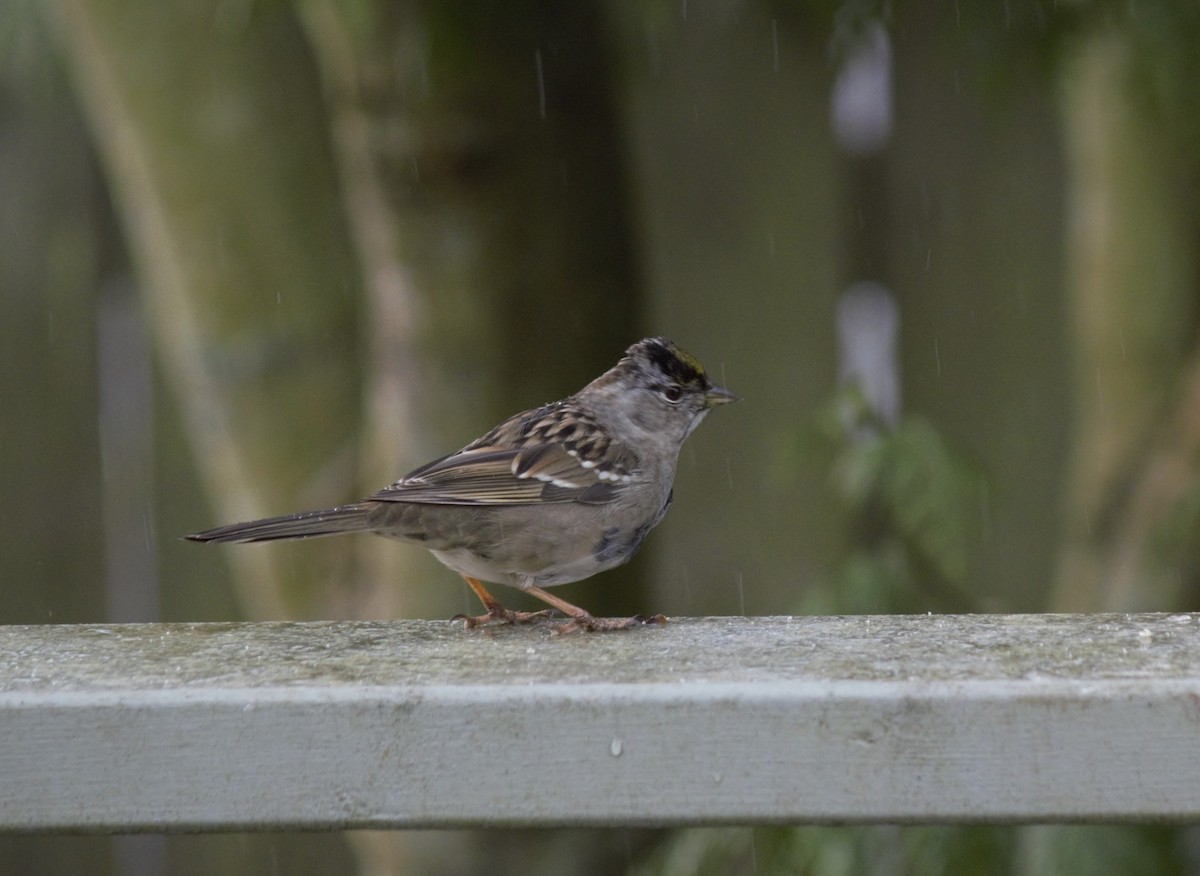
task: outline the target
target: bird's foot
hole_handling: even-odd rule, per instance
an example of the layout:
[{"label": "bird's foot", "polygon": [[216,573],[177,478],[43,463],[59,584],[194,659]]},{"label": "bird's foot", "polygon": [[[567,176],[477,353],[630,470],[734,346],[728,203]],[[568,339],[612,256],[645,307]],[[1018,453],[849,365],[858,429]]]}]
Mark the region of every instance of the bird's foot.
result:
[{"label": "bird's foot", "polygon": [[569,621],[555,628],[553,633],[560,635],[578,631],[599,632],[604,632],[628,629],[646,625],[663,625],[667,624],[667,618],[661,614],[656,614],[648,618],[640,615],[624,619],[612,618],[598,618],[586,613],[574,616]]},{"label": "bird's foot", "polygon": [[487,605],[488,612],[477,616],[471,616],[460,613],[451,618],[451,621],[463,621],[465,630],[481,626],[496,624],[509,624],[516,625],[527,624],[544,621],[551,617],[552,611],[548,609],[534,612],[519,611],[507,609],[498,603]]},{"label": "bird's foot", "polygon": [[477,616],[462,614],[455,615],[451,621],[462,620],[466,629],[493,624],[510,624],[515,625],[532,623],[547,620],[551,615],[551,610],[543,610],[535,612],[516,611],[505,608],[488,591],[479,580],[468,576],[463,576],[466,582],[480,599],[486,610],[485,614]]}]

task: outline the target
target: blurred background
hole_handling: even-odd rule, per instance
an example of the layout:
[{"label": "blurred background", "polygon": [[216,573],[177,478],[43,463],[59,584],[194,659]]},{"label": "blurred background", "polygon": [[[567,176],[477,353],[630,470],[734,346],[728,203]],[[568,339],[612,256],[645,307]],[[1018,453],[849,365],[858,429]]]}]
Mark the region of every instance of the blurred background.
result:
[{"label": "blurred background", "polygon": [[[1200,8],[1193,3],[900,2],[724,0],[512,2],[8,0],[0,6],[0,464],[6,523],[0,530],[0,623],[47,623],[450,616],[474,608],[461,581],[418,549],[367,537],[221,549],[180,542],[179,535],[215,524],[354,500],[473,438],[510,413],[574,392],[645,334],[670,335],[745,401],[713,415],[683,449],[673,510],[631,565],[564,589],[563,596],[606,615],[1200,609],[1200,353],[1196,335],[1200,264]],[[1200,873],[1200,832],[1166,827],[915,827],[0,838],[0,874],[809,873],[814,874]]]}]

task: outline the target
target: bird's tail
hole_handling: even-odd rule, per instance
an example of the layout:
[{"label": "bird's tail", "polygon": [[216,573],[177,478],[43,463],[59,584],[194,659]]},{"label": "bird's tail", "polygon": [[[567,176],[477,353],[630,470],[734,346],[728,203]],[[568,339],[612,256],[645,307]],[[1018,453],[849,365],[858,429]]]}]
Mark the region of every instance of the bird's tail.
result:
[{"label": "bird's tail", "polygon": [[328,509],[290,514],[282,516],[226,525],[187,535],[186,539],[201,542],[255,542],[306,538],[358,531],[369,530],[369,515],[375,503],[358,503]]}]

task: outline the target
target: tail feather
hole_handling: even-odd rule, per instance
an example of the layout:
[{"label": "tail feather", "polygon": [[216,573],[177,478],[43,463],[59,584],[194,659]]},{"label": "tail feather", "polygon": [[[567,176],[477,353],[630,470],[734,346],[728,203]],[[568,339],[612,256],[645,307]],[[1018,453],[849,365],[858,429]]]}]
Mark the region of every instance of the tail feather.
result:
[{"label": "tail feather", "polygon": [[369,530],[369,515],[375,503],[359,503],[333,508],[292,514],[226,525],[187,535],[186,539],[199,542],[256,542],[277,540],[298,539]]}]

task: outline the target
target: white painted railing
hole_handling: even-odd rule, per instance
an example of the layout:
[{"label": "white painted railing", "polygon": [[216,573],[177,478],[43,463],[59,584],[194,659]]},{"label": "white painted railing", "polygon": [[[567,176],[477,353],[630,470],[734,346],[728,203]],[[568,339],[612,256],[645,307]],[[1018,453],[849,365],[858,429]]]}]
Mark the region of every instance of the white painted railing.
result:
[{"label": "white painted railing", "polygon": [[1200,614],[1155,615],[838,617],[690,619],[618,633],[553,636],[544,628],[463,629],[445,622],[309,623],[0,627],[0,831],[245,830],[291,828],[1119,820],[1191,820],[1200,817]]}]

